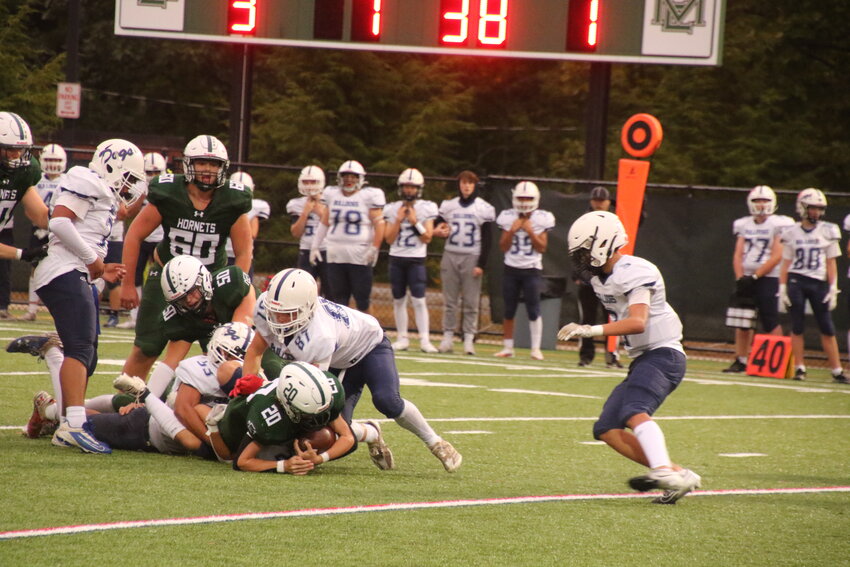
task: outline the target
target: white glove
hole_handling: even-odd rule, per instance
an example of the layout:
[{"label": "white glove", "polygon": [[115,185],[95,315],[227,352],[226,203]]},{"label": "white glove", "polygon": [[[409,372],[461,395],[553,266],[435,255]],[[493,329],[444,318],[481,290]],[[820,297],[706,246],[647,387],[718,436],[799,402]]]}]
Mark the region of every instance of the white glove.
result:
[{"label": "white glove", "polygon": [[310,264],[314,266],[318,264],[322,261],[321,251],[317,248],[311,248],[309,255],[309,260]]},{"label": "white glove", "polygon": [[778,295],[781,305],[787,307],[785,308],[790,308],[792,303],[787,293],[787,284],[779,284],[779,290]]},{"label": "white glove", "polygon": [[561,328],[558,333],[557,338],[562,341],[567,341],[572,338],[584,338],[596,336],[602,333],[597,334],[592,326],[578,324],[573,322],[566,325]]},{"label": "white glove", "polygon": [[827,304],[830,311],[834,310],[837,306],[839,290],[836,283],[831,285],[829,292],[824,296],[823,303]]},{"label": "white glove", "polygon": [[377,263],[379,255],[379,248],[372,246],[370,246],[366,253],[365,258],[367,265],[370,265],[374,267]]}]

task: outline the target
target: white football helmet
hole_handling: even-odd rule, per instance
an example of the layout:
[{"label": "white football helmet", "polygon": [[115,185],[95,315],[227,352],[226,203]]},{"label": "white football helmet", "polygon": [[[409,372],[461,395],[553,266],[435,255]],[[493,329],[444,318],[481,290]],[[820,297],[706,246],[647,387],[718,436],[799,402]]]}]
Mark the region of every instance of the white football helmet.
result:
[{"label": "white football helmet", "polygon": [[330,422],[330,409],[333,403],[334,394],[338,392],[340,388],[338,381],[331,375],[310,364],[302,362],[294,362],[284,366],[278,379],[276,394],[279,401],[285,412],[292,422],[299,425],[303,429],[317,429],[326,425]]},{"label": "white football helmet", "polygon": [[[179,314],[196,313],[202,313],[206,306],[213,296],[212,280],[210,272],[197,258],[187,255],[176,256],[166,263],[163,269],[161,280],[161,287],[166,301],[176,309]],[[190,293],[197,289],[201,293],[195,305],[189,305],[186,301]]]},{"label": "white football helmet", "polygon": [[540,191],[535,183],[528,181],[522,181],[516,185],[512,191],[512,205],[515,210],[520,213],[527,214],[532,212],[538,208],[540,197]]},{"label": "white football helmet", "polygon": [[141,150],[131,142],[121,139],[110,139],[99,144],[95,150],[89,168],[98,174],[124,203],[128,208],[147,194],[147,186],[144,169],[144,159]]},{"label": "white football helmet", "polygon": [[[770,215],[776,212],[777,206],[777,199],[774,191],[768,186],[764,185],[760,185],[753,188],[749,193],[747,197],[747,203],[750,214],[754,216],[759,215]],[[756,203],[755,200],[768,200],[768,203]]]},{"label": "white football helmet", "polygon": [[[0,112],[0,166],[7,171],[11,171],[29,166],[33,141],[29,125],[17,114],[10,112]],[[20,155],[13,158],[7,154],[11,151],[21,151]]]},{"label": "white football helmet", "polygon": [[[338,170],[337,177],[337,185],[346,193],[351,193],[357,191],[364,185],[365,181],[366,172],[364,168],[358,161],[348,160],[342,164]],[[352,174],[357,176],[357,179],[353,185],[345,185],[343,181],[343,175]]]},{"label": "white football helmet", "polygon": [[[398,193],[401,198],[408,201],[413,201],[422,197],[425,181],[423,176],[419,170],[414,168],[408,168],[401,173],[398,179]],[[403,191],[404,186],[413,186],[417,188],[417,192],[413,195],[408,194]]]},{"label": "white football helmet", "polygon": [[[184,149],[183,165],[186,180],[195,184],[203,191],[210,191],[224,185],[229,164],[228,154],[226,148],[216,137],[209,135],[200,135],[190,141]],[[204,183],[197,179],[198,175],[195,168],[195,160],[211,160],[220,163],[213,183]]]},{"label": "white football helmet", "polygon": [[231,175],[230,180],[241,184],[252,192],[255,190],[255,184],[253,179],[251,175],[246,172],[240,171]]},{"label": "white football helmet", "polygon": [[301,195],[310,197],[320,194],[324,189],[326,180],[324,171],[320,167],[313,165],[308,165],[301,170],[298,180],[298,190]]},{"label": "white football helmet", "polygon": [[628,237],[625,229],[619,218],[613,213],[602,211],[593,211],[584,214],[573,223],[568,232],[568,250],[572,261],[576,268],[590,271],[595,274],[600,274],[602,268],[615,252],[628,243]]},{"label": "white football helmet", "polygon": [[268,325],[273,333],[281,340],[294,334],[309,324],[318,303],[318,291],[316,282],[312,275],[303,270],[290,268],[277,273],[269,283],[266,293],[265,303],[267,310]]},{"label": "white football helmet", "polygon": [[43,172],[49,175],[59,175],[65,172],[67,164],[67,155],[64,149],[58,144],[52,143],[45,146],[42,150],[40,157],[41,166]]},{"label": "white football helmet", "polygon": [[151,152],[144,155],[144,165],[146,178],[149,184],[155,176],[156,177],[166,172],[166,161],[164,156],[157,152]]},{"label": "white football helmet", "polygon": [[[800,192],[797,197],[796,204],[796,209],[801,219],[806,219],[815,224],[823,217],[827,204],[827,199],[822,191],[814,188],[807,188]],[[815,217],[810,217],[808,207],[817,207],[822,209],[821,213]]]},{"label": "white football helmet", "polygon": [[243,361],[248,347],[253,339],[254,331],[247,324],[239,322],[229,322],[215,328],[208,343],[208,359],[211,366],[216,370],[223,363],[229,360],[236,360]]}]

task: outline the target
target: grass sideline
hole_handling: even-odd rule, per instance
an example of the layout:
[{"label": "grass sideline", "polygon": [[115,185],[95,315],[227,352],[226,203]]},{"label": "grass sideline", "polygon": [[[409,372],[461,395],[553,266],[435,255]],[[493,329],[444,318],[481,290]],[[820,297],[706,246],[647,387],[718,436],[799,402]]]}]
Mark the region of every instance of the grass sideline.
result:
[{"label": "grass sideline", "polygon": [[[1,532],[75,525],[365,506],[363,511],[342,514],[251,519],[192,525],[141,527],[0,541],[0,565],[91,565],[135,561],[156,565],[251,565],[300,561],[354,565],[611,565],[615,564],[764,565],[846,565],[850,550],[847,532],[850,492],[721,494],[688,497],[676,506],[655,506],[643,498],[580,499],[395,510],[380,505],[570,495],[627,495],[626,480],[642,470],[591,439],[591,427],[605,397],[624,374],[600,365],[578,369],[576,352],[546,352],[547,360],[534,363],[522,349],[517,358],[505,361],[490,356],[498,347],[481,345],[478,356],[427,355],[412,351],[398,356],[403,392],[464,455],[463,468],[449,476],[418,440],[392,422],[385,422],[385,435],[396,456],[398,471],[378,472],[363,449],[306,477],[237,473],[221,465],[195,459],[126,452],[100,457],[53,447],[47,439],[27,440],[17,430],[29,416],[33,393],[51,387],[44,363],[25,355],[0,353],[0,445],[5,453],[0,465]],[[806,383],[721,374],[724,363],[691,359],[686,380],[657,413],[673,458],[701,473],[706,491],[812,488],[850,485],[847,469],[850,441],[843,433],[850,421],[850,387],[830,383],[826,369],[813,369]],[[88,388],[90,396],[107,392],[130,346],[131,331],[107,330],[101,338],[100,365]],[[0,322],[0,346],[19,335],[50,329],[47,323]],[[355,417],[380,417],[365,393]]]}]

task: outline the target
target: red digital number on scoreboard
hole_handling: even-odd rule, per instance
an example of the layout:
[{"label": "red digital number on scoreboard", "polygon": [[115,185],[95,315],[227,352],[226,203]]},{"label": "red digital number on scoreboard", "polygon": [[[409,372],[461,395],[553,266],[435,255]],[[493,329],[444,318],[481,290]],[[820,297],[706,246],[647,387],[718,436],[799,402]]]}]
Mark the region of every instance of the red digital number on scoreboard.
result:
[{"label": "red digital number on scoreboard", "polygon": [[228,4],[227,25],[228,33],[232,34],[249,35],[253,35],[256,33],[257,19],[257,0],[231,0]]},{"label": "red digital number on scoreboard", "polygon": [[[468,47],[471,36],[475,38],[475,45],[480,47],[493,48],[504,48],[508,40],[509,0],[441,0],[440,11],[439,38],[439,44],[445,46]],[[471,13],[471,2],[477,3],[477,14]]]},{"label": "red digital number on scoreboard", "polygon": [[365,42],[377,42],[381,40],[382,26],[382,12],[383,4],[382,0],[355,0],[352,11],[351,34],[352,41]]}]

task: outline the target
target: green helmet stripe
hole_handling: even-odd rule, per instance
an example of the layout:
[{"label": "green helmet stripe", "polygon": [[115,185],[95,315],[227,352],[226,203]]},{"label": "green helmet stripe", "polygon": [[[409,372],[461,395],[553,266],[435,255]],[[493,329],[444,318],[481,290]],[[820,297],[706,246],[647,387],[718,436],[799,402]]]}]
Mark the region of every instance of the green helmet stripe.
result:
[{"label": "green helmet stripe", "polygon": [[170,288],[172,293],[176,293],[176,286],[171,277],[171,271],[169,270],[164,270],[167,284],[168,284]]},{"label": "green helmet stripe", "polygon": [[312,372],[307,371],[310,378],[314,383],[319,391],[321,396],[321,406],[324,406],[327,402],[325,395],[324,387],[322,389],[322,384],[316,379]]},{"label": "green helmet stripe", "polygon": [[25,133],[25,129],[21,119],[17,114],[13,113],[8,113],[16,123],[18,127],[20,134],[20,139],[25,140],[26,138]]}]

